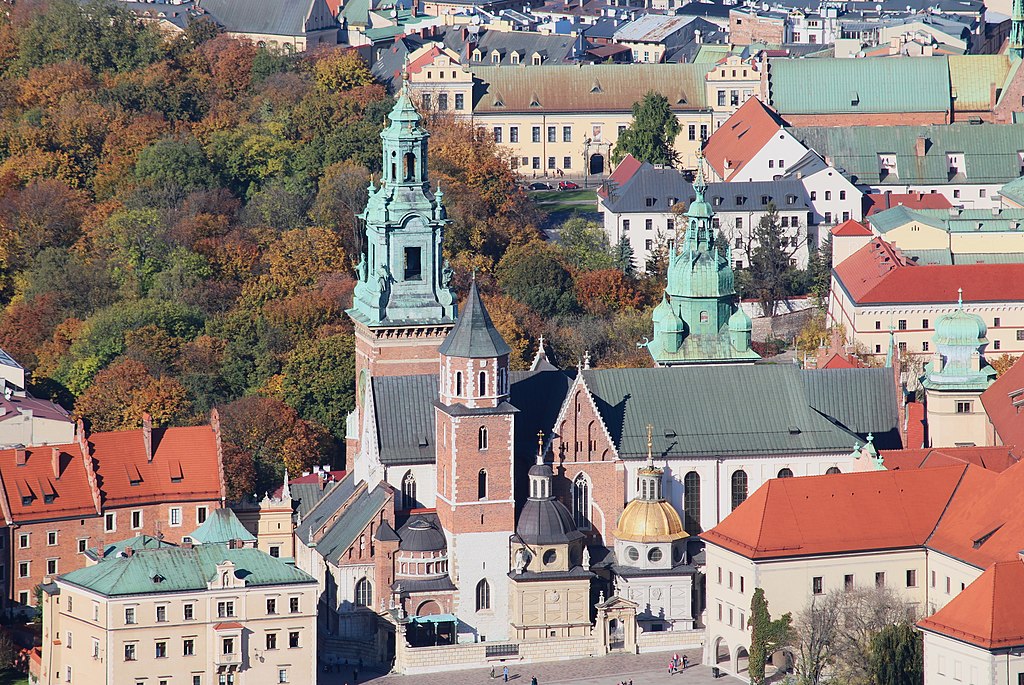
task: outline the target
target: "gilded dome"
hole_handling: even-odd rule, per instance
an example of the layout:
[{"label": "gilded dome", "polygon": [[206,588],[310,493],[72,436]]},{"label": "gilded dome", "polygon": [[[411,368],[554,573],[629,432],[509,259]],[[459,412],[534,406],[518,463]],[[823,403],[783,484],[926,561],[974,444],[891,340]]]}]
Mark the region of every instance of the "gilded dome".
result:
[{"label": "gilded dome", "polygon": [[619,519],[614,535],[617,539],[641,543],[662,542],[671,542],[688,537],[679,515],[671,504],[664,500],[633,499],[625,508]]}]

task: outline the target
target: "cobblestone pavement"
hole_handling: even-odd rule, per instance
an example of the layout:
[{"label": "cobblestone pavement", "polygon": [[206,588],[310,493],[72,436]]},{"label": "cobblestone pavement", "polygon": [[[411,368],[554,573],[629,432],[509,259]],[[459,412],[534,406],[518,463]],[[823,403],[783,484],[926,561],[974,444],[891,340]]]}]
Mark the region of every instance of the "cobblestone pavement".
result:
[{"label": "cobblestone pavement", "polygon": [[[531,677],[537,677],[539,685],[570,683],[574,685],[614,685],[623,681],[632,681],[637,685],[735,685],[736,679],[730,676],[718,680],[714,679],[710,668],[698,665],[701,657],[700,650],[685,650],[678,653],[688,655],[691,666],[681,673],[670,675],[668,671],[669,652],[638,655],[618,655],[533,664],[510,664],[510,685],[529,685]],[[359,684],[368,683],[372,685],[504,685],[501,676],[501,665],[496,665],[495,672],[498,677],[491,681],[489,667],[485,668],[406,676],[360,673]],[[351,670],[340,673],[320,674],[319,685],[354,685]]]}]

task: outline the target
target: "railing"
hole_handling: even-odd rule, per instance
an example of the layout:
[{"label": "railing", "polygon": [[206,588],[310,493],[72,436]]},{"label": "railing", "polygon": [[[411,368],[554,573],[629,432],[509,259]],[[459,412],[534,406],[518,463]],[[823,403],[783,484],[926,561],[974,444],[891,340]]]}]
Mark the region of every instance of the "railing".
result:
[{"label": "railing", "polygon": [[485,656],[489,658],[494,657],[507,657],[519,655],[519,643],[499,643],[497,644],[489,644],[485,645]]}]

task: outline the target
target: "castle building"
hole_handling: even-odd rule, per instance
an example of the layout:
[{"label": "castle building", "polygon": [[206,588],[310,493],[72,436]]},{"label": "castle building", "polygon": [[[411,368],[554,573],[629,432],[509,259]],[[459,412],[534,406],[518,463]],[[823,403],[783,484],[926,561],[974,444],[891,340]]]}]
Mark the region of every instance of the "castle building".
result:
[{"label": "castle building", "polygon": [[751,349],[751,320],[736,304],[733,272],[729,245],[719,246],[712,224],[713,210],[703,195],[707,189],[701,160],[693,186],[696,197],[690,204],[685,215],[687,223],[683,240],[669,248],[668,280],[661,303],[653,310],[654,338],[645,344],[658,366],[719,363],[752,363],[761,357]]}]

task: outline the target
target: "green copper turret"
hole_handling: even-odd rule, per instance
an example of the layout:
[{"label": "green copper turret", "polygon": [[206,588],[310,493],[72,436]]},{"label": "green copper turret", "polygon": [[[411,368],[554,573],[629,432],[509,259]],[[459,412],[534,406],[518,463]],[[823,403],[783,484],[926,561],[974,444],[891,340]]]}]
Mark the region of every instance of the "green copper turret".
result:
[{"label": "green copper turret", "polygon": [[380,134],[383,144],[382,184],[376,188],[371,181],[367,206],[360,217],[365,223],[366,249],[360,259],[352,307],[348,312],[353,319],[369,326],[430,325],[452,323],[456,316],[455,296],[450,287],[452,272],[442,254],[443,227],[447,223],[440,187],[436,194],[431,191],[427,167],[429,134],[421,125],[421,118],[412,103],[407,84],[404,84],[396,103],[388,118],[390,123]]}]

